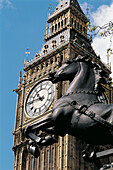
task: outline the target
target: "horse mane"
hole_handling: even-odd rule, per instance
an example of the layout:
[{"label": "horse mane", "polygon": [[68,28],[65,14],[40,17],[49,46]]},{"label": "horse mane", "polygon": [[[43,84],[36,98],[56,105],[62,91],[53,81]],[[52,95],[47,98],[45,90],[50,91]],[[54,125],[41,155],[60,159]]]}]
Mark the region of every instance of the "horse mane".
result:
[{"label": "horse mane", "polygon": [[98,93],[98,95],[101,95],[104,91],[103,86],[102,88],[102,84],[106,84],[107,83],[105,78],[104,75],[106,74],[102,69],[100,65],[94,61],[88,56],[83,56],[79,55],[75,58],[66,60],[65,62],[66,64],[70,64],[74,62],[84,62],[88,63],[88,66],[93,68],[95,76],[95,91],[99,92]]}]

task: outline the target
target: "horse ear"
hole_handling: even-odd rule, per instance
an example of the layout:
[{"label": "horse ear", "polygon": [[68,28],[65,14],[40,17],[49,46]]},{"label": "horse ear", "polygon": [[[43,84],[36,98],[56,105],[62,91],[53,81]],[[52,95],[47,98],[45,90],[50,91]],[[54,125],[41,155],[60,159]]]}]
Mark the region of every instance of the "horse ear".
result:
[{"label": "horse ear", "polygon": [[85,57],[85,61],[91,62],[91,57],[87,56]]},{"label": "horse ear", "polygon": [[85,59],[89,59],[89,56],[87,55],[83,58]]},{"label": "horse ear", "polygon": [[92,62],[93,67],[97,70],[101,70],[101,67],[99,66],[100,65],[94,62]]}]

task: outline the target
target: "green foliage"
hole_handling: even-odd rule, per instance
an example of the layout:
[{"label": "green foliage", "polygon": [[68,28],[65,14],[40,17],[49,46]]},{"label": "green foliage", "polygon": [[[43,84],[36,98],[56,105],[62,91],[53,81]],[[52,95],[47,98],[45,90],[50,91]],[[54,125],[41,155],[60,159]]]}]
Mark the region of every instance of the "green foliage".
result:
[{"label": "green foliage", "polygon": [[110,48],[106,50],[109,51],[107,52],[111,51],[111,48]]},{"label": "green foliage", "polygon": [[100,36],[103,36],[103,32],[102,33],[101,31]]},{"label": "green foliage", "polygon": [[[113,23],[111,20],[109,23],[105,24],[102,26],[93,26],[95,25],[91,26],[89,21],[88,23],[87,21],[87,26],[90,26],[89,29],[90,27],[89,32],[91,32],[92,36],[91,34],[92,37],[98,35],[100,35],[102,37],[108,37],[109,35],[110,39],[110,48],[112,45],[113,31]],[[113,54],[113,49],[109,48],[108,50],[107,48],[107,53],[109,53],[109,55]]]},{"label": "green foliage", "polygon": [[96,30],[96,27],[94,25],[91,29],[91,32]]},{"label": "green foliage", "polygon": [[89,26],[90,24],[90,22],[86,22],[88,23],[85,25]]}]

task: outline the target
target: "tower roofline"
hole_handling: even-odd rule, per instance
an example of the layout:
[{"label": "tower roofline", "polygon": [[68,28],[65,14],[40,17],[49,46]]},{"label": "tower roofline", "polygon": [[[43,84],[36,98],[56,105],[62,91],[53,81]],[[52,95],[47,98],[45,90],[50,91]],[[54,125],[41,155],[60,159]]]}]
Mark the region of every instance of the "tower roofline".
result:
[{"label": "tower roofline", "polygon": [[83,18],[87,20],[87,18],[85,14],[83,12],[77,0],[72,0],[74,1],[70,0],[60,0],[60,1],[55,10],[49,17],[47,22],[49,23],[50,22],[56,18],[60,15],[62,14],[60,13],[63,13],[69,9],[69,8],[77,12],[81,15],[82,15]]}]

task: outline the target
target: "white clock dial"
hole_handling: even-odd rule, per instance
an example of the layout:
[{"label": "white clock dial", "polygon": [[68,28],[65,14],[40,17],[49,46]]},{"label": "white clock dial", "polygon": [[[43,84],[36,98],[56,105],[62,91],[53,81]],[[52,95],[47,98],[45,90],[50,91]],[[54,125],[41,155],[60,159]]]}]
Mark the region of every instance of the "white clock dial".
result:
[{"label": "white clock dial", "polygon": [[26,100],[25,105],[25,112],[28,116],[32,117],[36,117],[41,114],[45,112],[51,104],[53,100],[54,96],[54,91],[55,93],[54,86],[51,81],[46,80],[44,81],[43,81],[39,83],[34,87],[33,88],[30,92]]}]

